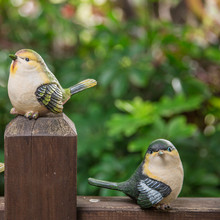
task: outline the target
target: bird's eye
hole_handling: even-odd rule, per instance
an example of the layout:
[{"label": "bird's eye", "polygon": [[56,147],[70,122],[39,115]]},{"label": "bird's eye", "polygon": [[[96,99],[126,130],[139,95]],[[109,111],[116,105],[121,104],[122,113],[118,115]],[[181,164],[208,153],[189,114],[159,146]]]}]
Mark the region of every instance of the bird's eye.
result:
[{"label": "bird's eye", "polygon": [[28,63],[29,59],[29,58],[25,58],[25,59]]},{"label": "bird's eye", "polygon": [[152,154],[154,152],[151,150],[150,149],[149,154]]},{"label": "bird's eye", "polygon": [[171,152],[173,150],[171,149],[173,148],[169,147],[168,146],[167,151]]}]

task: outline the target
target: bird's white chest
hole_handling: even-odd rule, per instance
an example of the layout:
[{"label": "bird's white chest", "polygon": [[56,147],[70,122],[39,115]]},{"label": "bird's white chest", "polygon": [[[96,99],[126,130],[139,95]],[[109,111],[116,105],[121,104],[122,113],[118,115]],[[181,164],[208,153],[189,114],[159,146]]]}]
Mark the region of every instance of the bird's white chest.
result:
[{"label": "bird's white chest", "polygon": [[29,111],[38,111],[43,107],[38,101],[35,94],[37,87],[44,83],[39,74],[31,74],[29,73],[25,74],[24,72],[20,75],[17,71],[16,74],[10,74],[8,84],[8,92],[10,100],[13,106],[19,113],[23,114]]}]

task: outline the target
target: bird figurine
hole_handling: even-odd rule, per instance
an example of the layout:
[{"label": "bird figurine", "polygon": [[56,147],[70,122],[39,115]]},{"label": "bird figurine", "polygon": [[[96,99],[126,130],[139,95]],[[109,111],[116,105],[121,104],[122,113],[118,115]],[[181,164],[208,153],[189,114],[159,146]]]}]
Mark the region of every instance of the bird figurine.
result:
[{"label": "bird figurine", "polygon": [[182,188],[184,173],[182,163],[178,152],[174,145],[170,141],[163,139],[157,139],[150,144],[142,162],[131,177],[126,181],[118,183],[99,180],[91,178],[88,179],[89,184],[96,186],[120,191],[124,193],[128,196],[135,200],[139,206],[143,209],[145,209],[153,206],[159,209],[166,209],[170,208],[170,203],[177,198]]},{"label": "bird figurine", "polygon": [[94,86],[98,83],[93,79],[88,79],[84,80],[73,86],[69,88],[64,89],[54,75],[48,68],[46,64],[40,55],[36,52],[30,49],[23,49],[18,51],[17,51],[15,55],[9,55],[12,61],[10,68],[10,73],[8,83],[8,91],[9,97],[13,107],[10,112],[12,114],[16,114],[23,115],[30,119],[36,119],[40,116],[43,116],[50,112],[55,113],[61,113],[63,110],[63,105],[69,100],[72,95],[77,93],[81,91]]},{"label": "bird figurine", "polygon": [[5,168],[4,163],[0,163],[0,172],[3,172]]}]

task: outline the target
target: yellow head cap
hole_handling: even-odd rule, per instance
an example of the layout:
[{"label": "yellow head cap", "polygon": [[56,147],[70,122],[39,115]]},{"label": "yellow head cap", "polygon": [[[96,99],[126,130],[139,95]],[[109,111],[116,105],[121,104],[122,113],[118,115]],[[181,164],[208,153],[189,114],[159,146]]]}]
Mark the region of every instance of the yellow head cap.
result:
[{"label": "yellow head cap", "polygon": [[36,52],[30,49],[24,49],[17,51],[15,55],[10,55],[10,56],[13,60],[10,68],[10,72],[11,74],[15,74],[18,70],[26,71],[34,69],[41,71],[46,68],[46,65],[44,61],[40,55]]}]

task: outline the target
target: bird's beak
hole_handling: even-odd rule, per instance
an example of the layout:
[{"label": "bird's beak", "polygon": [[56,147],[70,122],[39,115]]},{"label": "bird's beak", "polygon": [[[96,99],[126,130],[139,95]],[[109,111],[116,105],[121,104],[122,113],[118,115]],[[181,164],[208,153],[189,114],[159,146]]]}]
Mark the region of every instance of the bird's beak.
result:
[{"label": "bird's beak", "polygon": [[9,56],[12,60],[16,60],[17,58],[17,56],[13,54],[10,54]]},{"label": "bird's beak", "polygon": [[162,156],[164,153],[161,149],[158,153],[159,156]]}]

